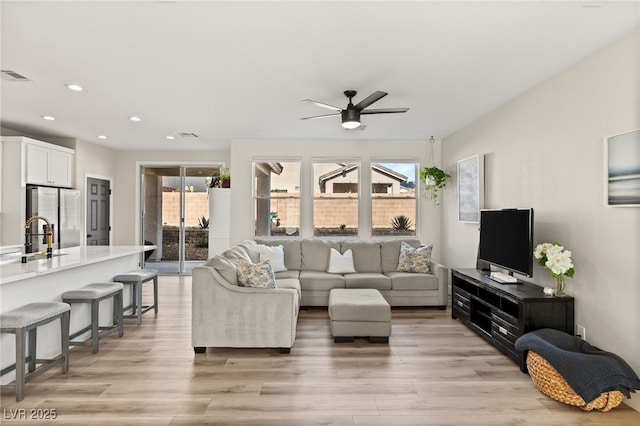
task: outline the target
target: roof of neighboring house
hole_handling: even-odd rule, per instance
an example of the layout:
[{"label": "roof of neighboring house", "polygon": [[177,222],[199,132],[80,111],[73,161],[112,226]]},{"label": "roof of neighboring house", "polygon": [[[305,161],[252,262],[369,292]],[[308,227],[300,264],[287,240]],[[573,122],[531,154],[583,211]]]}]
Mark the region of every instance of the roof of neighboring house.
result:
[{"label": "roof of neighboring house", "polygon": [[[354,170],[360,166],[357,164],[346,164],[336,169],[324,174],[319,177],[319,182],[321,183],[335,178],[341,176]],[[408,179],[408,177],[402,174],[376,163],[371,165],[372,169],[381,174],[388,176],[401,182],[406,182]]]}]

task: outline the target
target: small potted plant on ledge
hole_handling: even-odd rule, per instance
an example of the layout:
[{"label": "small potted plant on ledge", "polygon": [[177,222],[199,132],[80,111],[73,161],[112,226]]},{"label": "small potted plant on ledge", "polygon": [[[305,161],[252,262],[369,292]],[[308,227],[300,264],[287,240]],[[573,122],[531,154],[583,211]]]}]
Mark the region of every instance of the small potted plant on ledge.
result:
[{"label": "small potted plant on ledge", "polygon": [[220,175],[221,187],[224,188],[230,188],[230,172],[229,168],[221,168],[220,171]]},{"label": "small potted plant on ledge", "polygon": [[419,170],[420,178],[423,184],[422,191],[424,191],[424,195],[427,197],[437,205],[439,205],[438,194],[438,190],[444,187],[447,181],[451,176],[436,166],[426,167]]}]

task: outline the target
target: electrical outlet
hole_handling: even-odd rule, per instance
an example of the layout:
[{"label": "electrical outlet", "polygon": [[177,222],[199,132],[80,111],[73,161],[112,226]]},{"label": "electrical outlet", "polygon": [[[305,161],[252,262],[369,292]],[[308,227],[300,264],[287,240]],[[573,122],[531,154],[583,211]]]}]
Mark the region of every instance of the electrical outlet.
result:
[{"label": "electrical outlet", "polygon": [[580,337],[584,340],[586,340],[586,330],[584,326],[580,325],[576,325],[575,330],[576,328],[575,334]]}]

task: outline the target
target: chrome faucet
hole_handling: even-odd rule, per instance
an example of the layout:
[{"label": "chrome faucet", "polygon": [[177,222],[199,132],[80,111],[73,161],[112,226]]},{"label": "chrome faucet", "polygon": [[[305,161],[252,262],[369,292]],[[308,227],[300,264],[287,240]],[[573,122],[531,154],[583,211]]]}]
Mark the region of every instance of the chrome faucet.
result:
[{"label": "chrome faucet", "polygon": [[53,241],[53,237],[52,226],[49,221],[49,220],[42,216],[32,216],[28,218],[25,224],[25,247],[31,246],[31,238],[30,227],[33,222],[39,219],[43,220],[46,224],[47,250],[46,258],[52,258],[53,251],[52,247]]}]

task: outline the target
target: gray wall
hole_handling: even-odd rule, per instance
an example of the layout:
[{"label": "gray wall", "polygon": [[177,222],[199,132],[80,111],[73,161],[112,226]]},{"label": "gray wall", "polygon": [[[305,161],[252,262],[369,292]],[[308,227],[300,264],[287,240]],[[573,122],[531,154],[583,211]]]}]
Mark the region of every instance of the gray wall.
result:
[{"label": "gray wall", "polygon": [[[640,32],[634,32],[443,140],[443,163],[450,174],[455,175],[457,161],[475,154],[485,154],[485,204],[486,208],[533,207],[535,211],[535,243],[559,241],[572,251],[576,272],[573,279],[568,279],[568,293],[576,298],[576,323],[586,326],[587,341],[599,347],[620,354],[640,375],[640,235],[640,208],[614,208],[606,206],[604,138],[639,128],[639,50]],[[443,208],[443,260],[449,267],[474,267],[478,240],[478,225],[457,223],[457,195],[455,190],[446,190]],[[533,281],[541,285],[551,285],[553,281],[548,270],[535,266]],[[636,394],[627,404],[640,411],[640,397]]]}]

